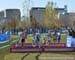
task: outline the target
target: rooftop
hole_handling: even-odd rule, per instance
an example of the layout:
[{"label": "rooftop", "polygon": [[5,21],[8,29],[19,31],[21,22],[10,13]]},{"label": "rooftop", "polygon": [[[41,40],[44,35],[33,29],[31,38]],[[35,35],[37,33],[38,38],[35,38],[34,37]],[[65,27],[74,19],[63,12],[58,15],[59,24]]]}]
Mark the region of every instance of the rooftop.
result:
[{"label": "rooftop", "polygon": [[[34,7],[30,8],[34,10],[35,9],[45,9],[45,7]],[[66,8],[53,8],[56,10],[64,10]]]}]

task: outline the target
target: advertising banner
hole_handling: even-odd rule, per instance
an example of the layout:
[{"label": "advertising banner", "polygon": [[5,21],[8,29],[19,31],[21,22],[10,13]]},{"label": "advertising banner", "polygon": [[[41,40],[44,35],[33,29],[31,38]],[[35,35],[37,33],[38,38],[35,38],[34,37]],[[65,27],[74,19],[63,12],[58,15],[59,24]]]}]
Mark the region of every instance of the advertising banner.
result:
[{"label": "advertising banner", "polygon": [[71,46],[74,47],[75,47],[75,38],[72,38],[72,41]]},{"label": "advertising banner", "polygon": [[66,43],[66,47],[71,47],[72,41],[72,36],[67,36],[67,37],[66,41],[67,39]]}]

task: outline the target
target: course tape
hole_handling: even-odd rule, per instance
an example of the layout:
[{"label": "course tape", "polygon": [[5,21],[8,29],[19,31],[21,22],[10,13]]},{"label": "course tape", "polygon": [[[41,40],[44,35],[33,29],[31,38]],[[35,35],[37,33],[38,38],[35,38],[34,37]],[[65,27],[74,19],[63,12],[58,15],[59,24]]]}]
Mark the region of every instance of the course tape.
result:
[{"label": "course tape", "polygon": [[12,41],[12,43],[5,46],[0,47],[0,49],[1,49],[11,46],[11,44],[16,43],[14,42],[18,42],[16,40],[14,41]]},{"label": "course tape", "polygon": [[5,43],[9,41],[10,40],[7,40],[3,42],[0,42],[1,43]]}]

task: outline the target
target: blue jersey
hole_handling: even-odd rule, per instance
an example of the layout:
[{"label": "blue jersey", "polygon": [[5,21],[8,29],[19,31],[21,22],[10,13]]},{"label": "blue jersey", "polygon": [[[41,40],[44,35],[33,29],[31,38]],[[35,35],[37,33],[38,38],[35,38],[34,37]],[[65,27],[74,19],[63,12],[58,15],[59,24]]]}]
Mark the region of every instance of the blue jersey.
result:
[{"label": "blue jersey", "polygon": [[40,40],[40,34],[38,33],[36,33],[36,42],[39,42]]}]

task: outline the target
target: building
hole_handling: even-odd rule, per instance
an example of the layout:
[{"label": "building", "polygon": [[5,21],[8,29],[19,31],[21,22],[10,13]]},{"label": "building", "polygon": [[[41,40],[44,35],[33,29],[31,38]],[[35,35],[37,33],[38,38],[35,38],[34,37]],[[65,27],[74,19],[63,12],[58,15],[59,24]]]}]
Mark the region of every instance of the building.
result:
[{"label": "building", "polygon": [[60,15],[60,20],[62,21],[63,25],[67,26],[66,27],[70,26],[71,27],[75,27],[75,13],[73,12],[74,13],[70,13],[72,12],[68,13],[64,15]]},{"label": "building", "polygon": [[[31,7],[30,14],[31,22],[33,19],[37,22],[42,22],[45,18],[45,8],[41,7],[33,7],[32,9]],[[53,8],[57,11],[59,18],[61,14],[62,15],[67,13],[67,6],[65,4],[64,8]]]},{"label": "building", "polygon": [[[7,10],[0,11],[0,22],[4,24],[7,24],[9,20],[10,20],[16,19],[20,21],[21,19],[21,13],[19,9],[5,9]],[[12,19],[12,18],[13,18],[14,19]]]},{"label": "building", "polygon": [[5,11],[5,15],[4,16],[9,19],[13,18],[17,18],[20,22],[21,18],[21,13],[19,9],[6,9]]},{"label": "building", "polygon": [[0,11],[0,19],[3,18],[4,18],[4,11]]},{"label": "building", "polygon": [[[14,22],[15,25],[14,25],[14,28],[15,28],[16,24],[15,24],[16,19],[20,21],[21,20],[21,12],[20,12],[20,9],[6,9],[6,10],[0,11],[0,26],[2,26],[2,27],[0,27],[1,29],[5,29],[8,25],[7,25],[9,21],[11,20],[11,21]],[[13,21],[12,21],[13,20]]]}]

